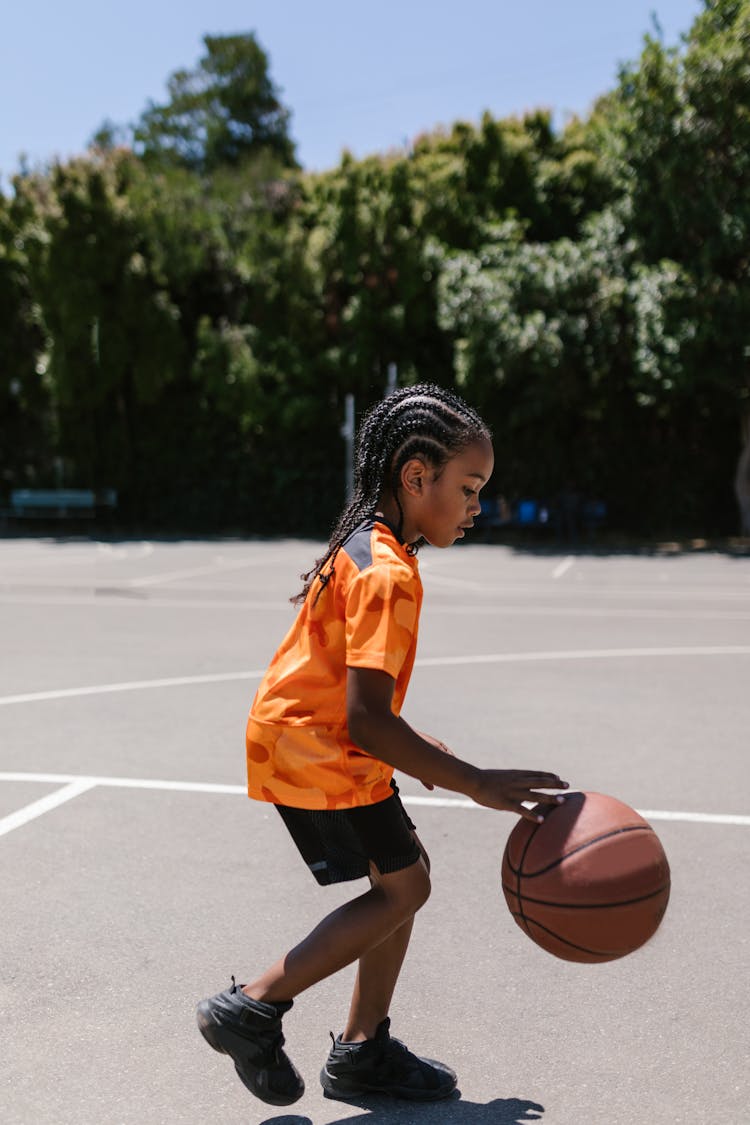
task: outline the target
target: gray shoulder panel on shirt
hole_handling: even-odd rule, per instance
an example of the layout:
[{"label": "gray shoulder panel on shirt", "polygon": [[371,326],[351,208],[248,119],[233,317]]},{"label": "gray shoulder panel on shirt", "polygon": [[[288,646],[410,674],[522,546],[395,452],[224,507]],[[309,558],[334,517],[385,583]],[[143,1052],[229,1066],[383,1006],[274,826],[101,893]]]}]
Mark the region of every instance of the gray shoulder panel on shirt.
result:
[{"label": "gray shoulder panel on shirt", "polygon": [[371,537],[374,521],[367,521],[355,530],[345,541],[342,548],[360,571],[372,565],[372,558]]}]

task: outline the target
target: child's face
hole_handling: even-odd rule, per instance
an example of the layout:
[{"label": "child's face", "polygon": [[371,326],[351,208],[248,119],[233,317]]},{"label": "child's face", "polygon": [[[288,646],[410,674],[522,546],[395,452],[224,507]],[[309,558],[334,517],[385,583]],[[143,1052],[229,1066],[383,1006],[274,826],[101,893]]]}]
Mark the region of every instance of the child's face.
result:
[{"label": "child's face", "polygon": [[446,547],[463,537],[467,528],[472,526],[475,517],[480,511],[479,492],[491,475],[495,463],[491,441],[482,437],[453,458],[440,471],[422,464],[421,471],[417,468],[421,463],[416,460],[406,467],[402,497],[405,518],[403,532],[406,541],[412,542],[421,537],[436,547]]}]

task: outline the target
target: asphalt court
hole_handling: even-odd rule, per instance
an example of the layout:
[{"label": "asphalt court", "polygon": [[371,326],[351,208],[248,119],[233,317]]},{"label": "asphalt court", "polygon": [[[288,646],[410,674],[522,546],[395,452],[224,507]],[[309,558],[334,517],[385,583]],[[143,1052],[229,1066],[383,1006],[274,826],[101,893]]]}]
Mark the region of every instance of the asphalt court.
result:
[{"label": "asphalt court", "polygon": [[244,798],[244,720],[259,676],[293,616],[288,600],[321,547],[304,541],[112,542],[10,539],[0,541],[0,617],[3,641],[0,692],[0,849],[3,853],[0,1009],[5,1031],[0,1119],[8,1125],[192,1125],[207,1122],[319,1125],[443,1122],[457,1125],[691,1123],[749,1125],[750,809],[744,780],[750,724],[750,560],[710,554],[636,556],[522,552],[478,542],[421,554],[425,593],[419,652],[404,716],[477,764],[553,768],[578,788],[611,793],[646,813],[664,843],[672,867],[673,895],[662,927],[652,942],[631,957],[599,967],[567,964],[539,951],[511,921],[499,887],[500,855],[513,820],[402,777],[401,787],[433,862],[433,895],[420,914],[392,1012],[394,1035],[457,1069],[462,1098],[432,1107],[324,1100],[316,1078],[330,1041],[345,1019],[352,969],[301,996],[285,1022],[288,1048],[308,1084],[303,1100],[285,1110],[265,1106],[246,1093],[227,1060],[209,1051],[194,1027],[195,1002],[253,973],[304,935],[321,916],[362,887],[320,889],[305,871],[274,812]]}]

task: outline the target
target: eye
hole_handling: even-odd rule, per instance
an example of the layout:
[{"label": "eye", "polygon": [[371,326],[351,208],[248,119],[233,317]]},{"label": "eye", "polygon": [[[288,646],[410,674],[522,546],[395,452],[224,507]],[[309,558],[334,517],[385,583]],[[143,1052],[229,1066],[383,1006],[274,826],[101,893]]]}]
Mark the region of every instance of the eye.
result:
[{"label": "eye", "polygon": [[478,496],[478,490],[475,490],[467,486],[464,486],[463,490],[467,498],[470,497],[474,497]]}]

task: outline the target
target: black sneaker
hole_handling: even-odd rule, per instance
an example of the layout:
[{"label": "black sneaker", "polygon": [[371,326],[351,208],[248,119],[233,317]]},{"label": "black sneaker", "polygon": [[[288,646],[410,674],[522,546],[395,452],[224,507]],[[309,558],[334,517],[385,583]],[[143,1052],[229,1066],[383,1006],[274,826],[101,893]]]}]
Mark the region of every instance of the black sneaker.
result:
[{"label": "black sneaker", "polygon": [[353,1098],[365,1094],[378,1093],[411,1100],[434,1100],[448,1097],[456,1088],[456,1076],[453,1070],[441,1063],[416,1056],[401,1042],[389,1035],[390,1020],[386,1018],[379,1024],[374,1038],[361,1043],[344,1043],[340,1037],[333,1039],[333,1046],[320,1076],[325,1096],[341,1099]]},{"label": "black sneaker", "polygon": [[272,1105],[288,1105],[297,1101],[304,1093],[304,1081],[283,1050],[284,1038],[281,1028],[281,1018],[292,1006],[292,1001],[280,1003],[265,1003],[251,999],[244,994],[232,978],[232,987],[200,1003],[197,1009],[197,1022],[202,1035],[216,1051],[230,1055],[234,1062],[236,1072],[246,1087],[261,1100]]}]

